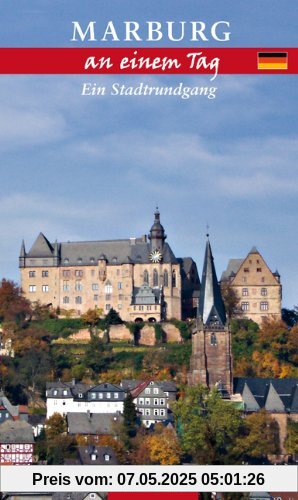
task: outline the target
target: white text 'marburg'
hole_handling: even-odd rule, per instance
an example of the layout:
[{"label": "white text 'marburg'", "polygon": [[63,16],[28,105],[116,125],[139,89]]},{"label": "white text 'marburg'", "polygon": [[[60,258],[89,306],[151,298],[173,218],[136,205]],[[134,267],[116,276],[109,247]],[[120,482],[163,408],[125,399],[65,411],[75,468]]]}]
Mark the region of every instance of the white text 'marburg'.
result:
[{"label": "white text 'marburg'", "polygon": [[164,41],[179,42],[184,40],[194,42],[214,40],[218,42],[226,42],[230,41],[231,32],[229,31],[230,25],[229,21],[220,20],[209,25],[202,21],[168,21],[164,22],[154,21],[147,21],[142,24],[135,21],[125,21],[116,26],[112,20],[100,28],[97,25],[96,21],[90,21],[87,25],[83,26],[77,21],[72,21],[73,29],[71,41],[76,42],[98,42],[96,41],[105,42],[155,42]]}]

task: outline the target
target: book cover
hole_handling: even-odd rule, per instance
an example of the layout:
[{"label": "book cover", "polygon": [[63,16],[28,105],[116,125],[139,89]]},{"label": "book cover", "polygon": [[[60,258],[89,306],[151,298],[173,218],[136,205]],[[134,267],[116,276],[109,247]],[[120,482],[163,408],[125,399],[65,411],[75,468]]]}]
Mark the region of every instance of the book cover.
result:
[{"label": "book cover", "polygon": [[[278,284],[282,283],[282,307],[294,314],[297,303],[297,70],[297,13],[292,0],[252,0],[248,3],[231,0],[186,0],[182,2],[163,0],[108,0],[38,1],[11,0],[1,2],[0,39],[1,208],[2,216],[0,247],[2,277],[20,284],[20,272],[26,297],[77,317],[96,307],[106,315],[113,308],[126,322],[157,322],[174,318],[180,321],[193,316],[199,294],[199,281],[190,285],[191,292],[183,307],[173,291],[167,296],[168,279],[174,291],[181,269],[187,274],[187,257],[197,266],[189,280],[202,279],[206,240],[211,243],[218,280],[235,277],[243,263],[252,254],[264,259],[256,268],[256,273],[269,269]],[[277,285],[278,296],[270,298],[270,286],[258,289],[245,287],[245,277],[238,284],[241,296],[239,307],[245,315],[259,323],[266,317],[281,319],[281,287]],[[80,282],[82,275],[74,274],[73,296],[69,295],[67,268],[72,265],[92,266],[95,261],[99,271],[99,285],[90,277],[88,298]],[[125,285],[115,273],[115,284],[106,279],[106,266],[124,266],[139,265],[142,273]],[[36,284],[32,280],[37,258],[45,269],[49,264],[47,251],[61,269],[53,278]],[[296,377],[297,367],[280,358],[275,372],[265,368],[260,377]],[[65,364],[59,374],[64,381],[74,375],[82,379],[83,373],[64,358]],[[92,242],[105,242],[99,255]],[[146,277],[146,258],[152,268],[152,276]],[[170,247],[151,246],[154,238]],[[126,302],[124,285],[129,287],[130,301]],[[155,326],[154,341],[163,335]],[[117,299],[110,298],[118,283]],[[138,300],[146,295],[146,309]],[[150,292],[154,299],[154,309],[150,307]],[[155,224],[164,231],[157,234]],[[144,249],[135,252],[131,245]],[[2,382],[8,383],[2,370]]]}]

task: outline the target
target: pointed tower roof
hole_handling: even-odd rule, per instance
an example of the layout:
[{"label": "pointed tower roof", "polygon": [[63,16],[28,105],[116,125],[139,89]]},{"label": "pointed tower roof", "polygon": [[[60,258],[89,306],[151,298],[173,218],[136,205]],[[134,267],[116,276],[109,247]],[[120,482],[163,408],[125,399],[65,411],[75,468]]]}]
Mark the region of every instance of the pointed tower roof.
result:
[{"label": "pointed tower roof", "polygon": [[158,207],[157,206],[154,215],[154,222],[150,230],[149,238],[150,240],[155,239],[159,239],[164,241],[166,238],[164,227],[161,225],[160,220],[160,213],[158,209]]},{"label": "pointed tower roof", "polygon": [[39,233],[38,237],[37,238],[31,248],[28,255],[31,257],[45,257],[52,256],[54,250],[51,244],[43,234],[44,233]]},{"label": "pointed tower roof", "polygon": [[25,245],[24,240],[23,238],[20,252],[20,257],[24,257],[26,256]]},{"label": "pointed tower roof", "polygon": [[207,240],[202,278],[201,290],[200,295],[198,311],[198,317],[203,320],[203,324],[206,326],[218,326],[223,327],[226,322],[226,317],[224,305],[222,298],[221,293],[216,274],[209,237]]}]

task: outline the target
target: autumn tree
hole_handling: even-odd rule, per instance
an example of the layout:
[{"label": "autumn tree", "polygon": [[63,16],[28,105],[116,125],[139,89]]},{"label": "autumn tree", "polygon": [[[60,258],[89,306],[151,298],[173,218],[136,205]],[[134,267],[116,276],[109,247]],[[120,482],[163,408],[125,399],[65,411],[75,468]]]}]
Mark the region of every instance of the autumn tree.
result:
[{"label": "autumn tree", "polygon": [[46,420],[46,437],[48,441],[50,441],[55,438],[55,437],[60,435],[66,433],[67,427],[65,418],[59,413],[54,413],[53,415]]},{"label": "autumn tree", "polygon": [[262,410],[260,412],[249,415],[245,418],[241,434],[237,437],[235,447],[233,451],[236,456],[242,461],[246,461],[250,463],[255,460],[261,461],[267,458],[268,455],[278,454],[280,450],[279,447],[279,429],[278,424],[266,411]]},{"label": "autumn tree", "polygon": [[111,347],[103,342],[97,335],[92,334],[89,342],[87,345],[84,356],[83,361],[84,366],[93,370],[93,372],[97,373],[101,372],[105,367],[106,369],[111,357]]},{"label": "autumn tree", "polygon": [[168,428],[164,428],[162,424],[157,424],[154,432],[148,436],[147,443],[150,459],[152,464],[167,465],[179,465],[182,454],[182,450],[178,439],[176,433],[173,429]]},{"label": "autumn tree", "polygon": [[13,281],[2,279],[0,290],[0,322],[9,322],[13,321],[19,324],[24,321],[27,316],[31,316],[32,313],[30,303],[24,296],[20,288]]},{"label": "autumn tree", "polygon": [[235,290],[228,281],[223,281],[220,285],[222,297],[224,302],[226,312],[227,316],[229,319],[233,318],[242,314],[242,312],[239,306],[240,299]]},{"label": "autumn tree", "polygon": [[102,309],[94,308],[96,309],[88,309],[85,313],[81,315],[81,320],[86,324],[92,329],[97,326],[100,321],[102,312]]}]

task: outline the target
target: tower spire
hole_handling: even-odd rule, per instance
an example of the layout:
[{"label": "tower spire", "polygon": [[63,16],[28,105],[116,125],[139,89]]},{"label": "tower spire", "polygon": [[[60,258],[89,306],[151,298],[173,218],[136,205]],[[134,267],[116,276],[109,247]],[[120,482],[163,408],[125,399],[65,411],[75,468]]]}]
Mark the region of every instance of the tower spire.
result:
[{"label": "tower spire", "polygon": [[207,232],[207,238],[204,262],[201,288],[199,304],[197,316],[202,321],[205,326],[212,327],[224,327],[226,322],[226,317],[224,304],[222,298],[221,293],[216,274],[209,236]]},{"label": "tower spire", "polygon": [[150,230],[149,239],[151,243],[151,251],[153,251],[157,250],[162,251],[163,249],[164,242],[166,238],[164,227],[161,225],[160,220],[160,213],[157,205],[154,214],[154,222]]}]

